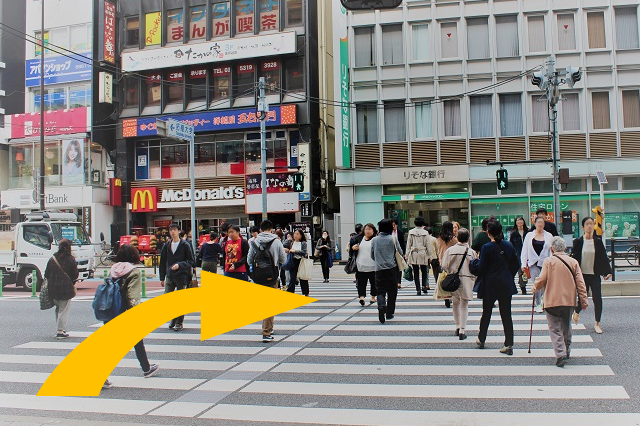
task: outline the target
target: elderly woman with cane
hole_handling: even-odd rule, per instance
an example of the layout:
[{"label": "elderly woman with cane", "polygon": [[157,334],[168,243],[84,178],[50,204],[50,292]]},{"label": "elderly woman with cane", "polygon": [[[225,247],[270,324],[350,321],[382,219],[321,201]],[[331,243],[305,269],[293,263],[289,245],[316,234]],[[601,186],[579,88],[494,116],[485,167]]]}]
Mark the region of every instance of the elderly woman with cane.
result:
[{"label": "elderly woman with cane", "polygon": [[563,367],[570,356],[571,335],[571,317],[576,305],[576,298],[579,299],[582,309],[586,309],[588,305],[587,290],[580,267],[577,261],[566,254],[566,243],[562,237],[552,237],[550,250],[552,255],[545,260],[540,274],[535,281],[533,291],[545,290],[544,306],[551,338],[556,358],[556,366]]}]

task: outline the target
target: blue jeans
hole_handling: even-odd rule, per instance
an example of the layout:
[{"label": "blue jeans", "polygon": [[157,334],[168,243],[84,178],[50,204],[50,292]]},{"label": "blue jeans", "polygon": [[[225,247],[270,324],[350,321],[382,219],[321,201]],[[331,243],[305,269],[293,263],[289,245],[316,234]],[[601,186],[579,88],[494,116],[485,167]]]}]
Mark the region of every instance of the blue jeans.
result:
[{"label": "blue jeans", "polygon": [[230,272],[224,271],[224,276],[232,278],[239,279],[237,280],[249,281],[247,272]]},{"label": "blue jeans", "polygon": [[[536,278],[540,275],[541,271],[541,267],[537,265],[533,265],[529,266],[530,275],[529,281],[534,282]],[[544,288],[535,293],[535,305],[537,306],[541,304],[543,300],[544,292]]]}]

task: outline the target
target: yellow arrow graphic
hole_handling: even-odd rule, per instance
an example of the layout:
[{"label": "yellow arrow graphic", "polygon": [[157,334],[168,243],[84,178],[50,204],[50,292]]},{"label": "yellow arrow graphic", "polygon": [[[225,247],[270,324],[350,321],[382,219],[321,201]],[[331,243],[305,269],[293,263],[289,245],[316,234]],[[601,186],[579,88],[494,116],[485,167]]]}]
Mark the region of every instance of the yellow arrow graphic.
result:
[{"label": "yellow arrow graphic", "polygon": [[176,317],[193,312],[201,312],[201,340],[205,340],[255,322],[313,302],[318,300],[207,272],[202,272],[202,287],[173,292],[156,297],[137,306],[123,313],[94,332],[70,353],[56,368],[47,379],[38,392],[37,396],[98,396],[104,382],[123,357],[132,349],[134,345],[154,330]]}]

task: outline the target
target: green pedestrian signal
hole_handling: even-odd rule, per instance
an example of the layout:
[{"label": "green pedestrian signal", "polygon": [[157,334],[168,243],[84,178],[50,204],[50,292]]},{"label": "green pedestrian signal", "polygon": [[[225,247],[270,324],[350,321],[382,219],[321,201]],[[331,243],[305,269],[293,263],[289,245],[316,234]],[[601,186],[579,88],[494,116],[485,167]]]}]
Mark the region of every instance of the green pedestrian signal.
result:
[{"label": "green pedestrian signal", "polygon": [[302,173],[294,173],[293,176],[293,187],[295,192],[304,192],[304,174]]},{"label": "green pedestrian signal", "polygon": [[508,180],[508,173],[506,169],[502,168],[497,170],[496,175],[497,181],[497,185],[499,190],[504,190],[508,189],[509,185]]}]

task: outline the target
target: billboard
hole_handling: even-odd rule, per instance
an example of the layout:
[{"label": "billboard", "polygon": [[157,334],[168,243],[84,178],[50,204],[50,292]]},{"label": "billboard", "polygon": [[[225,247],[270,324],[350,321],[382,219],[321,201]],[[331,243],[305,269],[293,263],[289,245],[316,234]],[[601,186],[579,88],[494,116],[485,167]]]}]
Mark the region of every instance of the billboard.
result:
[{"label": "billboard", "polygon": [[81,185],[85,183],[84,140],[72,139],[70,140],[63,140],[62,150],[63,154],[62,163],[62,173],[63,185]]},{"label": "billboard", "polygon": [[351,168],[351,131],[349,79],[349,63],[348,40],[347,11],[342,5],[339,0],[332,0],[333,16],[333,45],[334,67],[333,71],[334,75],[334,100],[341,102],[340,106],[335,106],[335,145],[336,166],[339,168]]},{"label": "billboard", "polygon": [[[87,108],[83,107],[66,110],[45,111],[45,135],[50,136],[77,133],[83,133],[87,132]],[[10,127],[11,125],[11,138],[16,139],[40,135],[40,113],[29,113],[27,114],[16,114],[11,116]]]},{"label": "billboard", "polygon": [[[61,56],[45,57],[45,85],[85,81],[91,80],[92,69],[91,60],[92,56],[91,51],[70,55],[74,57]],[[26,60],[25,73],[25,84],[28,88],[40,85],[40,69],[41,67],[40,58]]]}]

